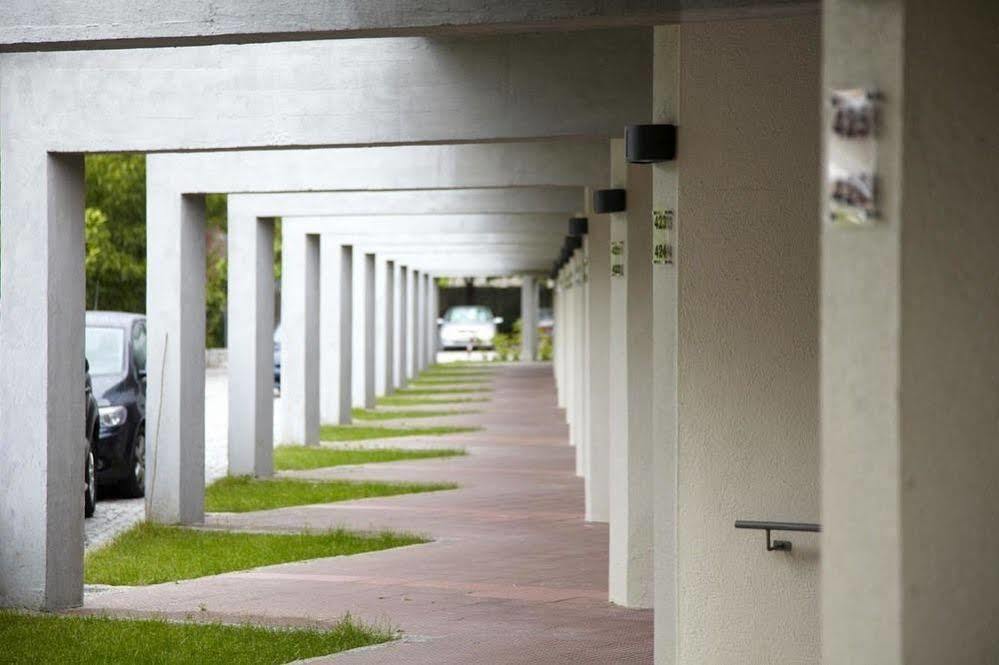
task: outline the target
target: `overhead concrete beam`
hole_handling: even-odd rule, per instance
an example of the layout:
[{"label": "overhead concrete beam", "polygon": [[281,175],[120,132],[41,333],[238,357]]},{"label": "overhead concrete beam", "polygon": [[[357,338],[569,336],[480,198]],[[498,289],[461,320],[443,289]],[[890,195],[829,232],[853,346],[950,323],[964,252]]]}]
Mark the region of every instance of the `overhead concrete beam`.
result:
[{"label": "overhead concrete beam", "polygon": [[34,0],[7,0],[0,12],[0,50],[55,50],[151,47],[327,39],[364,36],[427,35],[436,36],[661,24],[681,21],[769,16],[815,10],[818,3],[793,0],[589,0],[568,3],[515,0],[499,3],[488,0],[435,1],[421,2],[418,12],[407,0],[368,0],[357,2],[329,2],[325,0],[215,0],[212,4],[190,0],[166,3],[153,0],[50,0],[42,4]]},{"label": "overhead concrete beam", "polygon": [[652,30],[637,28],[576,33],[501,35],[472,39],[437,40],[417,38],[367,39],[165,49],[0,54],[0,126],[4,127],[3,139],[53,152],[154,151],[431,143],[535,139],[541,137],[611,137],[629,123],[646,121],[650,114]]},{"label": "overhead concrete beam", "polygon": [[407,216],[481,213],[486,214],[554,214],[569,215],[577,211],[582,192],[579,187],[567,186],[446,189],[417,189],[378,191],[293,192],[230,194],[228,201],[231,207],[236,199],[259,216],[325,216],[382,215],[393,213]]}]

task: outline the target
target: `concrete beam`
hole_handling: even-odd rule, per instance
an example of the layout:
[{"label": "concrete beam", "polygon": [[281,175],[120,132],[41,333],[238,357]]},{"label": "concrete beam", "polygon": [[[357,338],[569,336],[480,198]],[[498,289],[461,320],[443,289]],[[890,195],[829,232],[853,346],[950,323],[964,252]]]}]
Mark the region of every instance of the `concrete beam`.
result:
[{"label": "concrete beam", "polygon": [[437,1],[421,3],[418,12],[406,0],[384,0],[332,3],[321,0],[301,0],[291,3],[262,0],[218,0],[210,4],[189,1],[170,3],[142,0],[135,1],[51,0],[44,5],[28,0],[9,0],[0,12],[0,51],[97,49],[268,42],[283,40],[315,40],[368,36],[419,35],[436,36],[546,30],[569,30],[627,25],[652,25],[676,22],[771,16],[815,10],[814,3],[797,0],[626,0],[549,3],[525,0],[496,3],[485,0],[464,0],[460,3]]},{"label": "concrete beam", "polygon": [[[0,121],[5,139],[58,152],[121,151],[160,151],[506,141],[553,137],[608,137],[619,133],[625,124],[648,119],[650,105],[651,29],[623,29],[578,33],[498,35],[469,40],[434,40],[415,38],[339,40],[302,43],[105,51],[0,54]],[[83,80],[89,94],[77,94]]]}]

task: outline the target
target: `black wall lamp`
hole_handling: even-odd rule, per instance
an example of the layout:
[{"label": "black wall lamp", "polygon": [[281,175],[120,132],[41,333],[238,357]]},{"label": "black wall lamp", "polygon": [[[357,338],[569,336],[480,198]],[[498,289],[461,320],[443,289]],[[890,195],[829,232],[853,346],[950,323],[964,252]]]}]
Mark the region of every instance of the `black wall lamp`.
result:
[{"label": "black wall lamp", "polygon": [[579,237],[588,234],[588,219],[584,217],[574,217],[569,219],[568,228],[569,237]]},{"label": "black wall lamp", "polygon": [[604,214],[622,212],[626,210],[626,189],[601,189],[593,192],[593,208],[595,213],[600,214]]},{"label": "black wall lamp", "polygon": [[674,160],[676,158],[677,126],[669,124],[642,124],[626,126],[625,133],[626,161],[630,163],[647,164]]}]

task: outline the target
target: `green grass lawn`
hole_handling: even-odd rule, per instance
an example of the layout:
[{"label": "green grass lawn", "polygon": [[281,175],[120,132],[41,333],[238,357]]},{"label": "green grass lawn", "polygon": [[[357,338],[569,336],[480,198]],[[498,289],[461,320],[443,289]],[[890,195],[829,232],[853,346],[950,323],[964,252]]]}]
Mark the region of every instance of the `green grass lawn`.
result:
[{"label": "green grass lawn", "polygon": [[413,387],[427,386],[431,387],[441,385],[476,385],[490,383],[492,379],[479,377],[466,377],[458,375],[452,375],[448,376],[419,377],[411,381],[408,385]]},{"label": "green grass lawn", "polygon": [[347,465],[458,456],[466,454],[464,450],[444,448],[419,449],[338,447],[320,446],[286,446],[277,446],[274,451],[274,467],[279,470],[302,470]]},{"label": "green grass lawn", "polygon": [[388,396],[378,397],[377,404],[381,406],[398,406],[403,407],[421,405],[443,405],[456,404],[481,403],[491,401],[487,397],[474,398],[447,397],[440,399],[426,397],[408,396],[403,396],[396,394]]},{"label": "green grass lawn", "polygon": [[456,394],[473,393],[485,393],[492,392],[492,388],[479,387],[457,388],[418,388],[420,387],[411,388],[410,387],[397,389],[394,394],[401,396],[427,396]]},{"label": "green grass lawn", "polygon": [[372,420],[377,421],[386,420],[409,419],[452,416],[474,414],[478,413],[478,411],[472,410],[441,410],[437,411],[427,410],[409,410],[411,411],[399,410],[390,411],[372,409],[354,408],[352,411],[353,418],[359,420]]},{"label": "green grass lawn", "polygon": [[109,663],[154,663],[158,665],[178,665],[192,663],[224,663],[232,665],[264,665],[286,663],[385,642],[394,638],[389,631],[365,626],[348,616],[330,629],[280,629],[243,625],[181,623],[158,620],[140,620],[27,614],[0,610],[0,662],[21,665],[60,665],[67,663],[90,665]]},{"label": "green grass lawn", "polygon": [[[283,478],[277,479],[257,479],[247,476],[230,476],[213,481],[206,489],[205,502],[206,510],[212,512],[246,512],[301,505],[305,505],[451,489],[458,487],[451,483],[403,483],[368,481],[351,481],[341,480],[315,481]],[[302,466],[291,468],[318,468],[326,465],[310,466],[306,465],[314,459],[302,461]]]},{"label": "green grass lawn", "polygon": [[144,522],[123,533],[106,545],[87,554],[84,563],[86,583],[121,585],[145,585],[199,577],[287,562],[360,553],[426,542],[423,538],[413,535],[387,532],[371,534],[341,530],[287,534],[271,534],[199,530]]},{"label": "green grass lawn", "polygon": [[401,428],[355,425],[323,425],[320,429],[320,439],[324,441],[333,442],[356,441],[372,439],[391,438],[414,436],[433,436],[478,431],[479,427],[447,427]]}]

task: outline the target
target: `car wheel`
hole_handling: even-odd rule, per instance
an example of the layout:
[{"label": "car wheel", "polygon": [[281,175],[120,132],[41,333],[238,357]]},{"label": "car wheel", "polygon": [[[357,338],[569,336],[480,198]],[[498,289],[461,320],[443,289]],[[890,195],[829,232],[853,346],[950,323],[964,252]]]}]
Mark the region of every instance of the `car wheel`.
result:
[{"label": "car wheel", "polygon": [[139,431],[133,444],[129,461],[128,475],[120,484],[120,493],[127,498],[139,498],[144,496],[145,481],[146,448],[144,431]]},{"label": "car wheel", "polygon": [[94,516],[96,505],[96,483],[94,458],[92,449],[88,441],[85,465],[84,511],[84,516],[87,518]]}]

